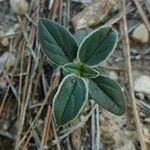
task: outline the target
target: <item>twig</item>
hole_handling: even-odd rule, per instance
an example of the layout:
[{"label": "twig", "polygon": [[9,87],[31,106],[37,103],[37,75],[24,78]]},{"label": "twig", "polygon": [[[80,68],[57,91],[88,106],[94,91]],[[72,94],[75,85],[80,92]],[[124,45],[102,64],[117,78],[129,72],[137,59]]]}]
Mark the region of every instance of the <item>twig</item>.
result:
[{"label": "twig", "polygon": [[[41,147],[48,145],[47,144],[49,133],[50,126],[52,117],[52,111],[50,106],[48,103],[47,110],[47,114],[45,118],[45,122],[42,135],[41,143]],[[43,78],[42,79],[44,92],[46,96],[46,88],[47,88],[46,84],[46,80],[44,75],[44,71],[42,71],[42,76]]]},{"label": "twig", "polygon": [[68,26],[70,19],[70,7],[71,3],[70,0],[67,0],[67,5],[66,18],[66,22],[67,26],[66,26],[69,30],[69,24]]},{"label": "twig", "polygon": [[29,109],[32,109],[36,107],[39,107],[43,104],[41,103],[37,103],[32,105],[31,106],[30,104]]},{"label": "twig", "polygon": [[[19,78],[19,93],[18,91],[19,95],[18,110],[18,116],[20,116],[21,109],[20,111],[21,107],[21,96],[22,84],[23,78],[22,73]],[[23,67],[24,55],[25,46],[25,42],[24,41],[22,46],[20,46],[20,51],[22,47],[23,50],[21,52],[21,56],[20,69],[20,73],[24,72],[23,71]]]},{"label": "twig", "polygon": [[47,145],[48,138],[49,134],[48,136],[49,133],[50,125],[52,117],[52,114],[50,105],[48,104],[47,108],[48,106],[47,111],[47,115],[46,115],[44,127],[42,136],[41,145],[44,146],[42,145]]},{"label": "twig", "polygon": [[[28,90],[27,91],[28,85],[29,81],[28,83],[29,77],[30,76],[26,76],[25,84],[23,93],[23,97],[22,100],[23,98],[22,102],[20,111],[21,111],[19,116],[20,118],[18,126],[19,127],[18,130],[17,135],[16,148],[20,139],[21,134],[22,132],[25,119],[26,111],[28,104],[28,100],[26,100],[26,95],[27,97],[26,93]],[[27,69],[28,75],[29,73],[31,61],[31,55],[29,58]],[[21,97],[20,100],[21,102]],[[15,149],[17,150],[17,148]]]},{"label": "twig", "polygon": [[2,111],[4,107],[4,105],[6,101],[10,87],[10,84],[7,88],[7,89],[3,98],[2,102],[0,106],[0,117],[2,112]]},{"label": "twig", "polygon": [[[34,137],[37,149],[41,148],[40,147],[40,138],[36,130],[34,130],[33,137]],[[32,123],[32,117],[31,120],[29,121],[30,127]]]},{"label": "twig", "polygon": [[137,0],[133,0],[142,18],[150,33],[150,25],[148,20],[141,6],[140,5],[139,1]]},{"label": "twig", "polygon": [[66,142],[67,150],[72,150],[71,143],[70,144],[70,139],[71,138],[67,137]]},{"label": "twig", "polygon": [[60,144],[57,136],[56,129],[54,122],[52,121],[53,130],[55,138],[55,140],[57,147],[58,150],[61,150]]},{"label": "twig", "polygon": [[96,126],[95,120],[96,122],[95,117],[95,111],[94,107],[93,107],[95,102],[93,101],[91,101],[93,112],[91,118],[91,123],[92,137],[92,148],[90,149],[95,150],[96,149],[97,150],[96,147],[96,129],[95,124]]},{"label": "twig", "polygon": [[144,1],[146,7],[150,15],[150,1],[149,0],[145,0],[147,1]]},{"label": "twig", "polygon": [[138,100],[137,104],[143,108],[150,111],[150,104],[145,103],[144,101]]},{"label": "twig", "polygon": [[[29,83],[28,85],[27,96],[25,96],[26,99],[23,98],[22,107],[21,115],[20,120],[21,118],[20,122],[20,126],[21,125],[19,130],[18,131],[18,140],[16,144],[16,150],[18,150],[19,145],[20,141],[19,142],[20,137],[23,127],[24,122],[25,120],[25,116],[28,104],[29,104],[29,101],[31,97],[31,93],[33,84],[32,83],[34,82],[32,82],[34,78],[36,69],[37,69],[39,60],[38,61],[38,56],[35,61],[34,67],[33,67],[30,78],[28,77],[26,81],[26,86],[28,82]],[[39,54],[39,48],[38,50],[38,54],[37,57]],[[29,63],[28,66],[31,66],[29,64],[30,64],[30,60]],[[31,61],[31,56],[30,54],[30,59]],[[29,67],[27,67],[29,68],[31,67]]]},{"label": "twig", "polygon": [[60,4],[59,13],[59,23],[62,24],[62,20],[63,10],[63,0],[60,0]]},{"label": "twig", "polygon": [[3,101],[0,107],[0,116],[4,107],[4,105],[9,94],[8,93],[11,87],[12,91],[16,97],[16,98],[19,102],[19,97],[17,93],[17,91],[13,85],[12,86],[12,82],[14,75],[14,74],[17,68],[19,60],[20,60],[20,56],[19,58],[18,56],[14,66],[11,76],[9,77],[7,73],[4,69],[3,67],[4,72],[3,70],[4,74],[4,75],[7,79],[9,84],[4,96]]},{"label": "twig", "polygon": [[96,149],[99,150],[100,148],[100,126],[99,121],[100,117],[99,116],[99,107],[96,103]]},{"label": "twig", "polygon": [[[81,128],[82,126],[84,126],[87,120],[87,119],[83,119],[83,120],[81,120],[81,121],[73,126],[72,126],[60,131],[59,134],[62,134],[62,136],[59,137],[59,139],[62,139],[62,137],[65,137],[67,136],[79,128]],[[65,134],[63,135],[63,134]],[[64,135],[66,135],[64,136]]]},{"label": "twig", "polygon": [[126,13],[125,6],[126,0],[122,0],[123,6],[123,24],[124,22],[123,26],[124,34],[125,35],[122,41],[123,43],[123,48],[125,57],[126,65],[128,66],[126,66],[129,85],[129,90],[132,101],[133,107],[133,111],[135,119],[136,126],[138,135],[140,141],[141,147],[142,150],[146,150],[146,146],[144,140],[142,132],[142,130],[139,117],[137,107],[136,101],[134,93],[134,89],[132,75],[131,59],[130,52],[130,48],[129,41],[127,26],[126,14],[125,11]]},{"label": "twig", "polygon": [[57,16],[56,16],[59,5],[60,0],[59,2],[59,0],[55,0],[54,4],[54,8],[53,13],[51,19],[54,20],[55,20]]},{"label": "twig", "polygon": [[39,82],[37,82],[41,79],[40,78],[42,67],[40,67],[39,70],[38,74],[35,80],[35,83],[32,95],[32,98],[34,101],[35,97],[37,88],[39,84]]},{"label": "twig", "polygon": [[[28,136],[28,140],[27,138],[25,145],[27,144],[30,139],[32,134],[33,134],[33,129],[37,126],[35,126],[37,122],[37,120],[38,120],[43,109],[48,100],[49,97],[52,91],[58,86],[60,77],[60,73],[58,69],[57,72],[55,69],[53,75],[52,81],[53,79],[52,85],[50,86],[48,91],[42,104],[40,108],[39,109],[39,110],[34,119],[30,127],[23,137],[22,138],[18,144],[17,148],[19,148],[23,142],[24,142],[27,137]],[[28,135],[29,134],[29,137]]]},{"label": "twig", "polygon": [[17,100],[18,102],[19,100],[19,96],[16,89],[15,88],[12,83],[12,81],[6,74],[6,78],[8,82],[9,83],[13,93],[15,96]]},{"label": "twig", "polygon": [[36,27],[36,24],[28,14],[25,14],[25,16],[29,21],[30,22]]},{"label": "twig", "polygon": [[22,32],[26,32],[25,33],[29,31],[30,30],[25,30],[23,31],[14,33],[8,34],[2,37],[0,37],[0,39],[7,38],[11,38],[17,36],[19,36],[24,33]]},{"label": "twig", "polygon": [[26,41],[28,46],[33,58],[35,59],[33,60],[36,60],[36,56],[34,50],[32,49],[32,45],[31,45],[29,40],[27,36],[27,33],[23,31],[23,24],[20,16],[18,16],[18,20],[22,30],[25,40]]},{"label": "twig", "polygon": [[53,6],[54,0],[50,0],[48,9],[51,10],[52,6]]},{"label": "twig", "polygon": [[[111,19],[108,19],[110,20],[106,22],[105,25],[112,25],[116,23],[121,19],[122,19],[123,15],[120,11],[120,13],[118,15]],[[126,7],[126,14],[128,14],[134,11],[135,9],[136,8],[132,8],[130,2]]]},{"label": "twig", "polygon": [[6,131],[0,130],[0,135],[5,137],[11,140],[15,141],[16,139],[17,138],[13,135],[12,135]]}]

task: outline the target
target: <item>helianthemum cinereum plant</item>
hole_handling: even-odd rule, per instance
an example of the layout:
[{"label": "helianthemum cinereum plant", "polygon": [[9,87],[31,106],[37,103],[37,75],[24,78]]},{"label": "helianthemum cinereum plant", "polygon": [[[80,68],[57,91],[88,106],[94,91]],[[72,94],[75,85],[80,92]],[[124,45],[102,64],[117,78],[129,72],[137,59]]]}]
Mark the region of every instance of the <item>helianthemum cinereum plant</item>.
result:
[{"label": "helianthemum cinereum plant", "polygon": [[77,34],[74,38],[69,31],[61,25],[55,22],[45,19],[41,19],[39,22],[39,37],[41,44],[42,49],[48,58],[52,63],[61,67],[66,75],[60,84],[56,93],[53,99],[53,103],[52,107],[53,111],[53,116],[55,121],[58,126],[61,126],[68,123],[78,116],[81,111],[86,103],[88,99],[88,93],[95,101],[95,102],[107,110],[117,115],[122,115],[125,111],[124,100],[123,95],[121,89],[117,83],[113,80],[105,76],[100,74],[95,68],[97,67],[109,57],[115,48],[118,40],[118,33],[110,26],[104,26],[97,29],[89,34],[85,37],[87,33],[83,30],[81,34]]}]

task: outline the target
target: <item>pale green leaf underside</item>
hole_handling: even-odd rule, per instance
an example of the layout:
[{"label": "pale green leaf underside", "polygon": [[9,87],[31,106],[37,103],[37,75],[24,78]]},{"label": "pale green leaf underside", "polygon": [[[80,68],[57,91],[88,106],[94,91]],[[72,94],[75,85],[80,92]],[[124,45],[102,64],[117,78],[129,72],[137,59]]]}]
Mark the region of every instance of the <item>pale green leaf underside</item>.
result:
[{"label": "pale green leaf underside", "polygon": [[73,34],[75,35],[73,35],[78,46],[80,45],[80,44],[86,36],[90,34],[93,30],[90,28],[87,27],[85,28],[80,29]]},{"label": "pale green leaf underside", "polygon": [[83,107],[87,99],[88,89],[88,88],[84,80],[75,76],[76,75],[69,75],[65,77],[61,83],[55,96],[53,102],[53,113],[55,121],[58,126],[61,126],[68,123],[76,117],[79,113]]},{"label": "pale green leaf underside", "polygon": [[47,19],[41,19],[39,22],[38,35],[39,33],[39,39],[41,43],[41,46],[43,50],[46,55],[50,60],[52,62],[58,65],[63,65],[67,63],[73,62],[74,58],[75,59],[77,51],[77,45],[74,39],[70,33],[70,32],[65,29],[64,27],[57,23],[49,20]]},{"label": "pale green leaf underside", "polygon": [[116,31],[110,26],[105,26],[98,28],[98,29],[87,36],[82,42],[79,47],[78,54],[79,59],[81,62],[86,64],[90,66],[96,66],[98,65],[110,56],[110,55],[116,46],[117,41],[118,39],[118,35]]},{"label": "pale green leaf underside", "polygon": [[64,64],[63,68],[65,71],[71,74],[74,74],[81,77],[86,78],[93,78],[98,76],[99,75],[98,71],[95,70],[89,67],[85,64],[77,63],[69,63],[65,65]]},{"label": "pale green leaf underside", "polygon": [[105,109],[117,115],[121,115],[125,113],[125,107],[123,94],[120,87],[119,86],[115,81],[107,77],[103,76],[98,76],[100,77],[95,78],[90,81],[89,87],[92,98],[101,106]]}]

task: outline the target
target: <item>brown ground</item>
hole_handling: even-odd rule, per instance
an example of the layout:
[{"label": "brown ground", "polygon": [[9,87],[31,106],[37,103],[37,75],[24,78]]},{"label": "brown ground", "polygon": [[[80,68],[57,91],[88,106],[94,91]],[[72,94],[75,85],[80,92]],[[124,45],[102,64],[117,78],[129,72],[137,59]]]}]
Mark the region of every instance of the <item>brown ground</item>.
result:
[{"label": "brown ground", "polygon": [[[97,149],[108,150],[144,150],[144,145],[140,145],[140,141],[144,141],[147,149],[150,149],[150,93],[142,91],[133,91],[129,80],[136,82],[136,80],[144,75],[150,77],[150,40],[146,43],[142,43],[131,38],[132,33],[141,22],[148,26],[150,23],[150,9],[149,0],[127,0],[126,5],[126,17],[122,15],[123,11],[123,0],[108,0],[115,4],[109,3],[110,8],[100,5],[99,9],[92,18],[99,16],[101,20],[95,19],[94,21],[87,17],[88,23],[83,25],[93,28],[106,24],[111,24],[119,31],[120,35],[119,43],[116,50],[108,61],[101,68],[106,74],[119,81],[120,84],[124,91],[126,102],[126,114],[120,117],[114,115],[100,108],[91,100],[82,113],[75,121],[65,127],[56,128],[52,120],[48,121],[51,115],[51,109],[49,105],[50,98],[47,96],[51,94],[51,86],[57,86],[59,79],[58,71],[55,66],[50,65],[41,51],[37,36],[37,29],[36,27],[39,17],[45,17],[59,22],[69,28],[73,34],[76,29],[83,27],[75,24],[81,18],[77,17],[74,24],[72,18],[86,7],[89,7],[83,3],[70,2],[69,0],[55,0],[50,10],[46,1],[42,0],[36,0],[28,1],[29,5],[27,13],[21,16],[14,13],[9,1],[4,0],[0,0],[0,150],[27,149],[59,149],[69,150],[73,149],[78,150],[93,150]],[[131,65],[127,55],[128,50],[128,44],[130,48]],[[128,30],[126,35],[123,27],[126,27],[125,20],[127,18]],[[140,9],[134,4],[137,2],[144,12],[144,16]],[[130,64],[132,68],[131,72],[127,70]],[[142,135],[139,136],[140,128],[142,129]],[[8,60],[4,58],[4,54],[8,56]],[[137,125],[138,118],[141,123]],[[125,42],[128,35],[129,41]],[[137,105],[132,105],[134,100]],[[130,95],[135,94],[136,98]],[[135,118],[136,111],[138,115]],[[43,134],[44,131],[49,134]],[[104,1],[108,5],[107,1]],[[147,21],[143,19],[145,17]],[[137,110],[133,109],[137,107]]]}]

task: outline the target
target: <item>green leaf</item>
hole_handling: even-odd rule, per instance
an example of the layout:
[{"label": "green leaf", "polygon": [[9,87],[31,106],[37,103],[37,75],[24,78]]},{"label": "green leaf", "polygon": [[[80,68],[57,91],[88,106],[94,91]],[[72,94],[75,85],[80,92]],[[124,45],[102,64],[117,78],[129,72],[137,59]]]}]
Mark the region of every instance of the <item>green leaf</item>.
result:
[{"label": "green leaf", "polygon": [[75,32],[73,36],[74,36],[75,39],[78,46],[80,45],[80,44],[86,36],[90,34],[93,30],[90,28],[86,27],[86,28],[79,29],[79,30]]},{"label": "green leaf", "polygon": [[41,46],[43,50],[46,55],[50,60],[52,62],[55,64],[59,65],[63,65],[67,63],[73,62],[74,58],[75,59],[77,51],[77,45],[74,39],[68,30],[61,25],[55,22],[51,21],[47,19],[41,19],[39,22],[38,35],[39,33],[39,39],[41,43]]},{"label": "green leaf", "polygon": [[78,53],[78,57],[81,62],[86,64],[90,66],[97,66],[102,62],[108,58],[115,48],[118,40],[118,34],[116,30],[115,30],[110,26],[104,26],[99,28],[87,36],[82,42],[79,47]]},{"label": "green leaf", "polygon": [[64,125],[68,123],[77,117],[80,112],[84,106],[87,100],[88,94],[88,87],[86,81],[76,76],[71,74],[71,75],[66,76],[61,83],[55,96],[54,95],[53,104],[53,113],[54,119],[57,125],[60,126]]},{"label": "green leaf", "polygon": [[107,77],[103,76],[99,76],[99,77],[92,79],[89,84],[89,88],[92,98],[100,105],[107,110],[117,115],[121,115],[125,113],[125,107],[123,94],[120,87],[119,86],[115,81]]},{"label": "green leaf", "polygon": [[93,69],[92,69],[85,64],[77,63],[69,63],[65,65],[64,64],[63,68],[66,72],[77,75],[78,76],[80,76],[84,78],[94,78],[98,76],[99,74],[99,72]]}]

